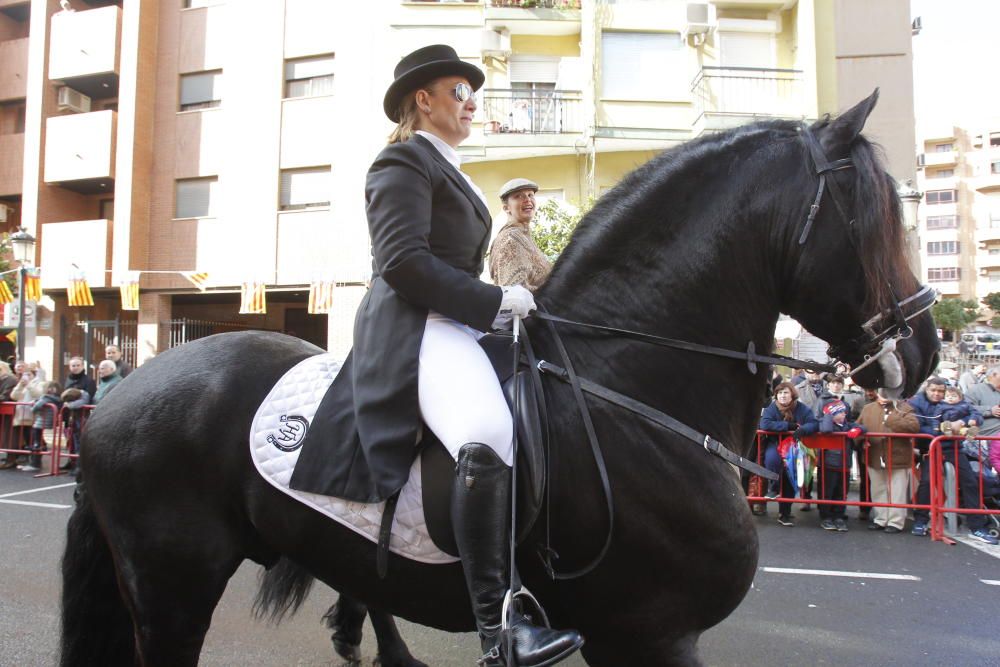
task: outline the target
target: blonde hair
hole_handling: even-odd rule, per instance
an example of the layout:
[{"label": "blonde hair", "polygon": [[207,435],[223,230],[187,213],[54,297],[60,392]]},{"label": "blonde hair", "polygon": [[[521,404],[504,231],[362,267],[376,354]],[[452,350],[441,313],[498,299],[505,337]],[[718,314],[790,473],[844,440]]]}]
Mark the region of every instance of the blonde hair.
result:
[{"label": "blonde hair", "polygon": [[407,94],[400,103],[399,112],[399,122],[390,135],[387,143],[392,144],[404,142],[410,139],[414,134],[420,119],[415,97],[416,89]]}]

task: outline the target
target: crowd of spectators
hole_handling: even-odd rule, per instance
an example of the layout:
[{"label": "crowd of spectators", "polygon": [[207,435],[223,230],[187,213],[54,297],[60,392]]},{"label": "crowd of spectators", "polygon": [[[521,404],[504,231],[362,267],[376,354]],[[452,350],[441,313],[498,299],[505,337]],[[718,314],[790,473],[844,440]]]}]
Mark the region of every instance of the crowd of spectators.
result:
[{"label": "crowd of spectators", "polygon": [[[778,501],[778,522],[784,526],[795,526],[792,508],[810,512],[812,504],[786,502],[792,498],[837,501],[847,500],[852,479],[857,479],[857,498],[861,503],[929,505],[931,461],[927,451],[932,438],[943,435],[954,436],[941,440],[942,461],[955,467],[960,508],[973,509],[1000,502],[1000,441],[977,441],[977,437],[1000,435],[1000,365],[989,369],[979,365],[962,374],[956,382],[934,376],[911,398],[899,401],[874,390],[846,390],[843,377],[806,371],[788,381],[775,371],[769,384],[773,400],[763,409],[759,429],[770,433],[759,438],[760,452],[751,453],[781,479],[770,483],[763,495],[754,492],[761,487],[751,482],[748,493]],[[904,531],[908,512],[907,508],[859,506],[858,518],[867,522],[868,529],[894,535]],[[960,515],[972,538],[996,546],[996,517],[979,514]],[[820,528],[843,533],[848,530],[846,505],[819,503]],[[914,509],[911,533],[919,537],[929,534],[929,512],[925,509]],[[766,506],[758,502],[751,506],[755,514],[766,514]],[[905,436],[920,433],[931,438]],[[876,434],[901,434],[891,438]]]}]

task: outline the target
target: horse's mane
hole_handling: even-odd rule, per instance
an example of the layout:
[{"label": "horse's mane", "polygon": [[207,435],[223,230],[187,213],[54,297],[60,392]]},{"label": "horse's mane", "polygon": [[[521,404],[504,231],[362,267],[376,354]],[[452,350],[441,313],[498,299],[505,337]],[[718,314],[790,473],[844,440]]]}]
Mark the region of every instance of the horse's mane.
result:
[{"label": "horse's mane", "polygon": [[[765,149],[776,159],[781,159],[778,147],[794,140],[800,147],[800,161],[790,172],[800,174],[801,182],[791,188],[802,195],[783,198],[773,210],[784,224],[801,226],[815,193],[816,178],[808,151],[799,138],[800,123],[783,120],[767,120],[704,136],[665,151],[627,175],[582,218],[566,248],[554,266],[550,282],[557,283],[583,261],[597,265],[625,251],[653,225],[662,229],[680,225],[684,221],[670,214],[669,199],[683,195],[680,180],[690,186],[692,171],[697,174],[706,161],[731,159],[735,151],[746,156]],[[890,283],[895,283],[901,291],[912,293],[912,278],[907,266],[900,204],[893,179],[885,172],[880,148],[860,135],[851,146],[854,169],[843,173],[853,174],[852,201],[847,204],[855,218],[852,231],[858,262],[869,286],[863,312],[872,313],[888,307],[896,301]],[[822,206],[828,224],[842,224],[827,191]],[[832,121],[828,115],[810,128],[819,134]],[[805,248],[812,244],[821,245],[815,230]],[[838,181],[846,184],[847,179],[838,174]]]}]

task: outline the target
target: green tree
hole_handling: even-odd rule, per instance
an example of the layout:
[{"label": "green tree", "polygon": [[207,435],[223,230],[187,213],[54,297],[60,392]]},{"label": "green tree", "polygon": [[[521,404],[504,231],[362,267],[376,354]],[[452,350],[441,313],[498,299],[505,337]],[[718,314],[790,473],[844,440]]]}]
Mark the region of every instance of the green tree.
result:
[{"label": "green tree", "polygon": [[987,306],[994,314],[994,315],[990,322],[990,326],[996,328],[1000,327],[1000,292],[995,292],[989,294],[981,300],[983,304]]},{"label": "green tree", "polygon": [[584,205],[578,205],[576,213],[570,213],[560,206],[558,200],[550,199],[537,209],[532,227],[532,236],[535,242],[544,254],[552,261],[556,259],[565,247],[577,225],[584,215],[592,208],[595,201],[594,197],[589,197]]},{"label": "green tree", "polygon": [[932,307],[932,315],[938,327],[949,332],[959,332],[979,317],[978,303],[974,300],[942,299]]}]

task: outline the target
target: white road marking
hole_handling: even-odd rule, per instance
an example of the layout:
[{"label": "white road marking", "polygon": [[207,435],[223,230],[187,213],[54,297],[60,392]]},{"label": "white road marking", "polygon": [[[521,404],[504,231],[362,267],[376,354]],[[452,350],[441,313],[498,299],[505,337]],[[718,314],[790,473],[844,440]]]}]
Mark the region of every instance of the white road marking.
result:
[{"label": "white road marking", "polygon": [[917,581],[921,581],[920,577],[909,575],[878,573],[825,570],[767,567],[762,567],[761,570],[766,572],[790,574],[801,574],[821,576],[894,580]]},{"label": "white road marking", "polygon": [[0,495],[0,499],[21,495],[26,494],[40,492],[55,489],[70,487],[76,485],[75,481],[70,483],[62,484],[15,492],[6,494]]},{"label": "white road marking", "polygon": [[14,500],[6,500],[0,499],[0,504],[8,504],[50,508],[55,509],[68,509],[72,507],[71,505],[56,504]]},{"label": "white road marking", "polygon": [[988,585],[995,586],[1000,586],[1000,580],[992,580],[980,579],[981,582]]},{"label": "white road marking", "polygon": [[956,541],[971,547],[981,552],[996,558],[1000,559],[1000,548],[989,545],[977,539],[971,538],[968,534],[948,535]]}]

